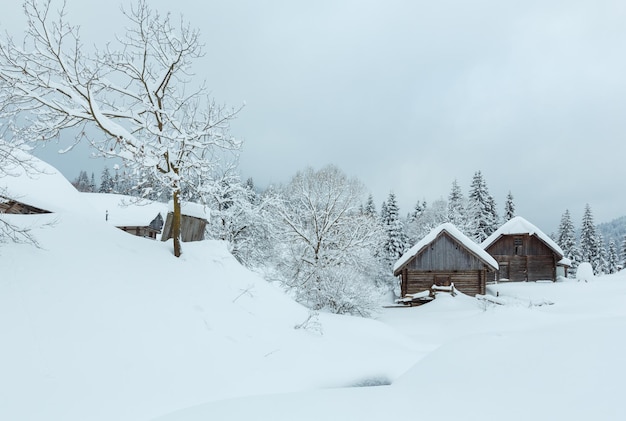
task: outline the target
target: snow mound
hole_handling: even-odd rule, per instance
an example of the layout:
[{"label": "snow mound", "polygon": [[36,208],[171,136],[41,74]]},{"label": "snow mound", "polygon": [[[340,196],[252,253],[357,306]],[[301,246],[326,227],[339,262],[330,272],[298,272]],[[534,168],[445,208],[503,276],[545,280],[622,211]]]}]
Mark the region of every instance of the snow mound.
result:
[{"label": "snow mound", "polygon": [[578,267],[576,271],[576,278],[578,281],[582,281],[586,282],[593,281],[595,277],[593,269],[591,264],[587,262],[582,262]]},{"label": "snow mound", "polygon": [[[58,170],[41,160],[21,150],[9,150],[6,145],[0,144],[0,154],[11,154],[14,159],[3,162],[3,167],[0,173],[0,195],[51,212],[89,212],[90,208],[81,198],[79,193]],[[14,160],[23,163],[21,165],[10,162]]]}]

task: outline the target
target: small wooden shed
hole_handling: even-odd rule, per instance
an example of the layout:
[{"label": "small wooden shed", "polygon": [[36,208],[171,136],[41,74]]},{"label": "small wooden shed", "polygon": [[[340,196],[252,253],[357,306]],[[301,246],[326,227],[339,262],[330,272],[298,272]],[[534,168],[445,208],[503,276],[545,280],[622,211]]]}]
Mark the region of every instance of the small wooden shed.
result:
[{"label": "small wooden shed", "polygon": [[400,258],[393,267],[394,276],[400,276],[402,297],[428,290],[433,286],[449,286],[453,284],[458,291],[468,295],[485,294],[486,281],[490,274],[498,269],[498,263],[477,244],[462,233],[453,224],[445,223],[434,229]]},{"label": "small wooden shed", "polygon": [[[194,203],[185,202],[181,204],[181,240],[185,242],[200,241],[204,240],[205,231],[209,216],[208,209],[202,205]],[[170,210],[167,215],[163,229],[161,240],[166,241],[172,238],[173,208],[173,202],[169,203]]]},{"label": "small wooden shed", "polygon": [[495,275],[495,281],[538,281],[543,280],[556,281],[559,274],[566,275],[570,262],[565,258],[562,249],[548,236],[532,224],[520,216],[516,216],[507,222],[481,243],[481,247],[497,260],[499,268]]}]

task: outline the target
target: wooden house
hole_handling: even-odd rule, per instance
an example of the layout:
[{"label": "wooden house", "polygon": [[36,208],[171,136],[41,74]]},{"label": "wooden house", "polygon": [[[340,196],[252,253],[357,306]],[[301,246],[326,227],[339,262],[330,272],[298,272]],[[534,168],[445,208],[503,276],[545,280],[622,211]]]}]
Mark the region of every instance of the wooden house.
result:
[{"label": "wooden house", "polygon": [[536,281],[543,280],[556,281],[558,276],[565,276],[568,268],[571,264],[569,260],[565,258],[562,250],[552,239],[522,217],[516,216],[507,222],[481,243],[481,247],[497,260],[499,268],[495,275],[495,281]]},{"label": "wooden house", "polygon": [[39,214],[50,213],[50,211],[33,206],[23,202],[0,195],[0,213],[29,215],[30,214]]},{"label": "wooden house", "polygon": [[156,240],[163,226],[163,216],[167,211],[167,206],[166,204],[124,195],[108,193],[80,193],[82,198],[93,208],[98,216],[103,218],[108,223],[127,233],[137,236]]},{"label": "wooden house", "polygon": [[160,212],[149,224],[137,225],[119,225],[116,227],[128,233],[138,236],[153,239],[157,239],[157,235],[160,233],[164,223]]},{"label": "wooden house", "polygon": [[465,294],[473,296],[485,293],[487,278],[493,278],[493,274],[498,268],[498,263],[477,244],[462,233],[453,224],[445,223],[436,228],[404,254],[395,264],[393,270],[394,276],[400,276],[402,297],[428,290],[435,286],[449,286],[453,284],[456,289]]}]

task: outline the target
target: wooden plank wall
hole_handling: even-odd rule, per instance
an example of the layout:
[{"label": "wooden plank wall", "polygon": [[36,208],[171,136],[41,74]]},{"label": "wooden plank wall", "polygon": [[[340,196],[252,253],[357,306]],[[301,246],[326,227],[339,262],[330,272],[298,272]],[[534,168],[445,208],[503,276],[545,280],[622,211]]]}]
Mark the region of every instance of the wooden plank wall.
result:
[{"label": "wooden plank wall", "polygon": [[484,263],[471,253],[461,244],[449,236],[445,231],[408,264],[409,270],[428,271],[434,271],[447,270],[452,271],[457,270],[461,271],[470,270],[480,270],[484,268]]},{"label": "wooden plank wall", "polygon": [[[181,222],[181,240],[184,242],[199,241],[203,240],[206,227],[207,221],[203,219],[184,215],[182,215]],[[164,225],[161,240],[166,241],[172,237],[172,225],[173,213],[169,211]]]},{"label": "wooden plank wall", "polygon": [[[517,235],[503,236],[486,250],[489,253],[497,260],[499,264],[508,263],[508,275],[504,272],[504,268],[498,275],[498,280],[507,280],[516,282],[546,280],[556,281],[556,269],[557,255],[541,241],[536,236],[524,235]],[[518,255],[515,254],[515,246],[514,242],[516,237],[522,238],[523,246]]]},{"label": "wooden plank wall", "polygon": [[425,290],[429,290],[435,281],[435,277],[449,277],[456,289],[465,294],[473,296],[477,294],[485,294],[485,282],[486,270],[450,271],[415,271],[409,269],[403,273],[403,282],[402,291],[403,295],[417,293]]}]

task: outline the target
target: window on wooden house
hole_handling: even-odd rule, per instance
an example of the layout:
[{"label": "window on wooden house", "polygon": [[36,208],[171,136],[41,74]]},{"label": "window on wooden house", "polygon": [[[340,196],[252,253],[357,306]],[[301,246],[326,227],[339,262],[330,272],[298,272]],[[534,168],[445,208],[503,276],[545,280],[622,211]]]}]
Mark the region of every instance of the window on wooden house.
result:
[{"label": "window on wooden house", "polygon": [[522,237],[515,237],[514,240],[514,254],[517,255],[522,255],[523,253],[523,242]]}]

